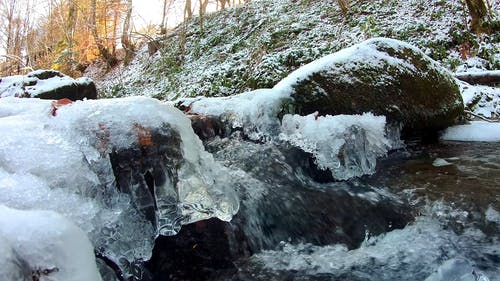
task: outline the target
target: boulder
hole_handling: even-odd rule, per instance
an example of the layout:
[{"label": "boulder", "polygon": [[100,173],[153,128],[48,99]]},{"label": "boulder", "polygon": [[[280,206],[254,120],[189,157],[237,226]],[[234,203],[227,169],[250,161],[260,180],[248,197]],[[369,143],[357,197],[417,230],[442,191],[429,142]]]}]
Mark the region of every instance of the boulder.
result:
[{"label": "boulder", "polygon": [[97,99],[97,90],[93,81],[86,77],[74,79],[60,72],[53,70],[37,70],[24,75],[18,75],[0,78],[0,97],[14,96],[17,97],[28,97],[44,99],[61,99],[66,98],[73,101],[87,99]]},{"label": "boulder", "polygon": [[371,112],[377,115],[386,115],[388,122],[402,122],[405,133],[411,133],[415,131],[435,131],[454,124],[463,113],[463,104],[459,89],[455,79],[450,73],[418,49],[406,43],[396,40],[384,38],[374,38],[320,59],[298,69],[276,85],[274,89],[281,90],[289,93],[294,100],[293,104],[295,113],[306,115],[318,111],[320,115],[359,114],[366,112]]}]

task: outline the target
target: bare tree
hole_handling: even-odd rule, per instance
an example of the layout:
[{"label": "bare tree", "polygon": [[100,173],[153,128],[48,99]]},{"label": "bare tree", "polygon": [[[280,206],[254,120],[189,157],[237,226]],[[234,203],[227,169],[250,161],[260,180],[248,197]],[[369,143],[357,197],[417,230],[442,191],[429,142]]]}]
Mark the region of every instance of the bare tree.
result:
[{"label": "bare tree", "polygon": [[134,52],[134,46],[130,39],[131,27],[132,4],[132,0],[127,0],[126,3],[126,11],[125,18],[123,24],[123,28],[122,32],[121,41],[123,47],[125,51],[124,63],[125,65],[129,64]]},{"label": "bare tree", "polygon": [[487,19],[489,15],[487,6],[484,0],[465,0],[471,17],[471,30],[476,33],[482,33],[488,31],[487,23]]},{"label": "bare tree", "polygon": [[101,37],[100,37],[97,26],[96,17],[96,7],[97,5],[96,0],[91,0],[90,5],[90,27],[91,25],[92,32],[96,46],[99,51],[100,54],[103,59],[108,65],[108,66],[112,66],[116,65],[117,61],[115,54],[111,53]]},{"label": "bare tree", "polygon": [[347,16],[347,13],[349,9],[350,5],[350,4],[349,0],[337,0],[338,3],[340,7],[341,11],[344,16]]},{"label": "bare tree", "polygon": [[193,18],[192,17],[193,13],[192,9],[191,0],[185,0],[184,17],[185,20]]}]

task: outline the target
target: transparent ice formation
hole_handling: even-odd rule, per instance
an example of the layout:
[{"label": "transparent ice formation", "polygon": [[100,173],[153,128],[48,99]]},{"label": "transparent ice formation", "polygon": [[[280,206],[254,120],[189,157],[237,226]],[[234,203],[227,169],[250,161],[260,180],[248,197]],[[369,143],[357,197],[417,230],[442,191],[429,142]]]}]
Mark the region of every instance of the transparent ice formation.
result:
[{"label": "transparent ice formation", "polygon": [[385,155],[390,146],[390,142],[385,136],[385,117],[366,113],[362,115],[353,115],[319,116],[315,113],[305,116],[287,114],[283,117],[281,130],[280,139],[300,148],[304,151],[312,154],[318,167],[324,170],[329,169],[334,178],[342,180],[374,173],[377,157]]},{"label": "transparent ice formation", "polygon": [[247,136],[253,140],[268,140],[278,133],[279,129],[279,121],[277,117],[280,112],[287,103],[288,97],[287,93],[270,89],[261,89],[248,92],[233,96],[227,97],[205,98],[196,98],[182,99],[182,104],[190,109],[187,112],[205,115],[218,116],[236,129],[242,129]]},{"label": "transparent ice formation", "polygon": [[93,248],[85,233],[73,223],[61,215],[51,211],[22,211],[13,209],[0,205],[0,257],[0,279],[14,281],[41,280],[64,281],[100,281],[101,277],[97,269]]},{"label": "transparent ice formation", "polygon": [[[133,261],[150,259],[155,237],[159,234],[175,234],[183,224],[211,217],[229,221],[238,209],[238,200],[227,175],[214,161],[209,153],[205,152],[201,142],[192,130],[189,120],[178,110],[153,99],[136,97],[123,99],[80,101],[58,108],[54,117],[51,101],[34,99],[0,98],[0,196],[0,203],[12,208],[50,210],[60,213],[75,223],[86,232],[96,250],[118,264],[127,275]],[[141,191],[120,192],[117,188],[109,153],[138,146],[140,141],[138,129],[153,131],[166,125],[171,133],[179,136],[180,142],[178,149],[180,153],[175,172],[176,180],[171,179],[170,171],[164,170],[165,184],[155,187],[155,196],[137,196]],[[141,210],[146,205],[157,206],[153,219],[147,218]]]}]

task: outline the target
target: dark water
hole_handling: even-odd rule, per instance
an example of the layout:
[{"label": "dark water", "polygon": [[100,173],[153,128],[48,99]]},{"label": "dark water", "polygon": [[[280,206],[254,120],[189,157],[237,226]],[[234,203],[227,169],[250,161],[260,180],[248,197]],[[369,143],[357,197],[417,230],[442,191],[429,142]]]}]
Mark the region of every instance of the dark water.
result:
[{"label": "dark water", "polygon": [[334,182],[317,170],[308,155],[288,147],[250,142],[237,137],[226,139],[216,139],[206,143],[206,147],[219,162],[231,168],[240,179],[236,187],[242,201],[240,211],[230,223],[213,219],[185,226],[177,236],[157,238],[153,258],[147,265],[155,280],[425,280],[500,280],[500,215],[500,143],[473,143],[443,142],[432,144],[407,144],[406,148],[392,152],[378,163],[376,174],[348,181]]}]

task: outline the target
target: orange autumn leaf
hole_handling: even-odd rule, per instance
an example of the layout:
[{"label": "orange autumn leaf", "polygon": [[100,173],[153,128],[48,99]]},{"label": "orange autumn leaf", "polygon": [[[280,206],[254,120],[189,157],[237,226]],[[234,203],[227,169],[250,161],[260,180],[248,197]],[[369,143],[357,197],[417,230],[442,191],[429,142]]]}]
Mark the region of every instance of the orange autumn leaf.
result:
[{"label": "orange autumn leaf", "polygon": [[140,146],[144,147],[151,146],[152,144],[152,140],[150,131],[143,126],[139,124],[135,123],[137,124],[134,124],[134,129],[136,133],[138,138],[138,142]]},{"label": "orange autumn leaf", "polygon": [[69,99],[65,98],[51,102],[51,114],[52,116],[56,116],[57,112],[57,109],[60,107],[73,103],[74,102]]}]

